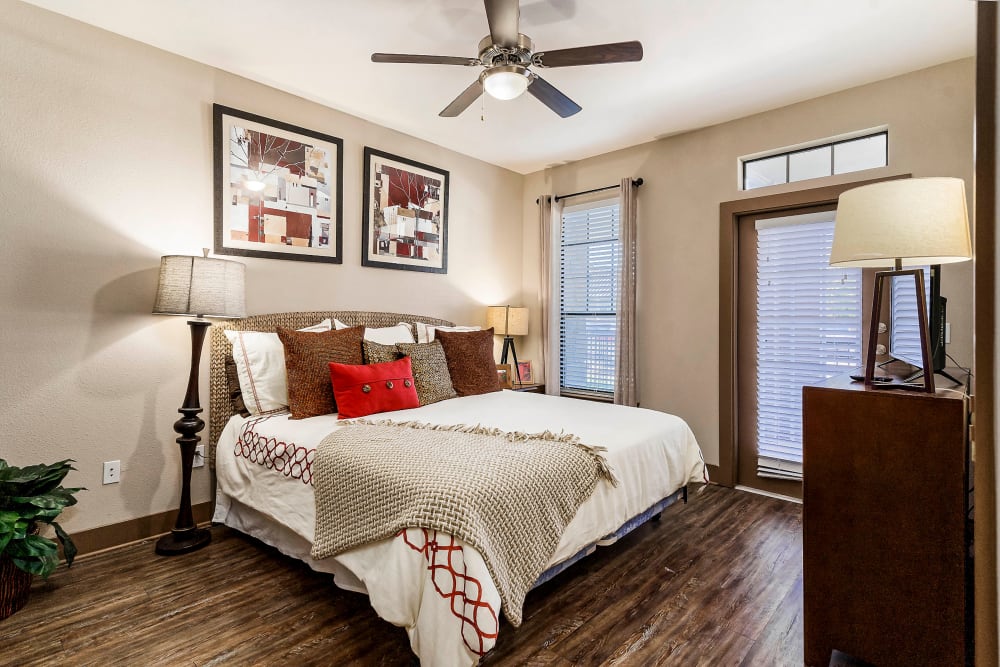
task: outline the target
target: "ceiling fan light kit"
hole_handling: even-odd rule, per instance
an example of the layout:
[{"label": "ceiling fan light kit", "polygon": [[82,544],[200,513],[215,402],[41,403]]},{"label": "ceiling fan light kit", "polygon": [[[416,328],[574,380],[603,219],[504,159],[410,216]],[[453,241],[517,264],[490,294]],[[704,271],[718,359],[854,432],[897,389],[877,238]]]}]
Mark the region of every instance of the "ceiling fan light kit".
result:
[{"label": "ceiling fan light kit", "polygon": [[517,98],[527,90],[529,83],[526,67],[512,65],[495,67],[485,70],[481,76],[483,86],[488,94],[499,100],[509,100]]},{"label": "ceiling fan light kit", "polygon": [[641,42],[633,41],[571,48],[545,52],[535,52],[532,39],[519,32],[519,0],[484,0],[490,33],[480,41],[478,58],[426,55],[375,53],[370,57],[375,63],[437,64],[485,67],[485,69],[474,82],[438,114],[443,117],[457,117],[485,92],[498,100],[513,100],[527,91],[561,117],[568,117],[582,111],[580,106],[529,68],[547,68],[640,61],[644,57]]}]

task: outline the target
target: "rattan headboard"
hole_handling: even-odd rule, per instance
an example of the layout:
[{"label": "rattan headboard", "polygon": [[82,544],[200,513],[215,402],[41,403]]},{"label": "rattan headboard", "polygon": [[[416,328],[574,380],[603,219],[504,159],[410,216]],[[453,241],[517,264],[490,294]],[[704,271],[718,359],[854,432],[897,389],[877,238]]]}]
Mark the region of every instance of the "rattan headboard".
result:
[{"label": "rattan headboard", "polygon": [[337,319],[351,326],[383,327],[392,326],[401,322],[413,323],[420,322],[432,325],[451,326],[452,322],[446,320],[418,315],[369,311],[314,311],[310,312],[292,312],[258,315],[217,323],[211,327],[210,350],[209,455],[210,463],[214,465],[214,454],[215,446],[224,427],[233,414],[231,399],[228,389],[225,370],[226,358],[231,357],[232,351],[231,345],[223,332],[229,330],[275,332],[278,326],[297,329],[313,325],[327,318]]}]

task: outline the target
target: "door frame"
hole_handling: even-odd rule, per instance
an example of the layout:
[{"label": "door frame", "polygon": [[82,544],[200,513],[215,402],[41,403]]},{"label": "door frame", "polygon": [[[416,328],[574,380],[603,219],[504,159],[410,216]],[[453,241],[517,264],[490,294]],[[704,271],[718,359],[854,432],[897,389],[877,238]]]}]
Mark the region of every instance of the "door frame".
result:
[{"label": "door frame", "polygon": [[720,346],[719,385],[719,466],[713,480],[725,486],[735,487],[737,476],[736,472],[738,437],[737,400],[739,383],[737,357],[737,281],[739,273],[739,256],[737,242],[737,228],[740,218],[747,216],[774,215],[811,206],[836,205],[840,196],[844,191],[872,183],[910,177],[909,172],[878,178],[734,200],[720,203],[720,261],[719,334]]},{"label": "door frame", "polygon": [[975,534],[974,547],[975,664],[990,667],[1000,664],[998,640],[997,505],[996,471],[997,467],[997,433],[995,400],[997,395],[996,350],[995,340],[997,285],[995,273],[997,264],[996,226],[997,222],[997,162],[998,10],[996,2],[979,1],[977,5],[974,207],[974,351],[973,368],[975,377],[974,426],[975,459],[973,484]]}]

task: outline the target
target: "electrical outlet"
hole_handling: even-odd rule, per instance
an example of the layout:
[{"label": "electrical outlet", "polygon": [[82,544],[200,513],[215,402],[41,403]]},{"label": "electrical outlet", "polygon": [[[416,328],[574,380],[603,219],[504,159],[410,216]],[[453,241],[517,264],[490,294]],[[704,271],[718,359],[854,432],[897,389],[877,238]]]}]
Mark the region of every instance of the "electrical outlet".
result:
[{"label": "electrical outlet", "polygon": [[205,453],[204,444],[200,444],[196,446],[192,466],[194,468],[203,467],[205,463]]},{"label": "electrical outlet", "polygon": [[945,325],[945,344],[951,344],[951,325],[949,321]]},{"label": "electrical outlet", "polygon": [[119,460],[112,461],[108,461],[103,463],[103,485],[119,483],[121,473]]}]

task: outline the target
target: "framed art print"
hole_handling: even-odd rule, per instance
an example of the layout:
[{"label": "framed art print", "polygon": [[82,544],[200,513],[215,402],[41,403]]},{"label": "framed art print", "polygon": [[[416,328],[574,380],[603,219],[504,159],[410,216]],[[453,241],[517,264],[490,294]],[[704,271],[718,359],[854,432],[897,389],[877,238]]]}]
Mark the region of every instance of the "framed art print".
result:
[{"label": "framed art print", "polygon": [[496,366],[497,370],[498,380],[501,388],[508,389],[513,389],[513,383],[512,368],[510,364],[499,364]]},{"label": "framed art print", "polygon": [[343,139],[216,104],[214,110],[215,252],[221,254],[333,263],[342,263]]},{"label": "framed art print", "polygon": [[519,384],[533,384],[534,382],[532,371],[531,361],[517,361],[517,371],[519,375]]},{"label": "framed art print", "polygon": [[447,273],[447,219],[449,172],[371,148],[367,146],[364,151],[364,185],[362,266],[439,273]]}]

